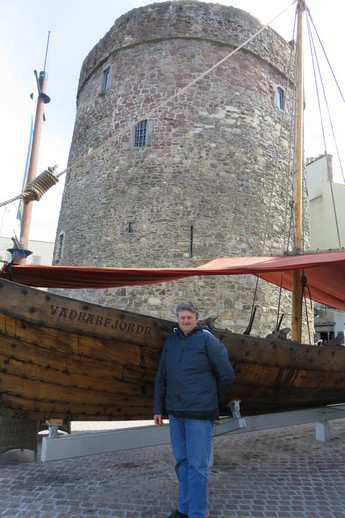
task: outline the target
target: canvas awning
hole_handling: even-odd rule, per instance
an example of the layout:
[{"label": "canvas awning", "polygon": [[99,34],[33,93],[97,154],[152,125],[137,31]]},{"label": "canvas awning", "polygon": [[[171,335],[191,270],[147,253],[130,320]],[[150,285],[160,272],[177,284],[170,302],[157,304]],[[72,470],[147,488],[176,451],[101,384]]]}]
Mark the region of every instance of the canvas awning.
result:
[{"label": "canvas awning", "polygon": [[301,255],[285,256],[225,257],[213,260],[198,267],[186,268],[130,268],[58,266],[22,265],[5,266],[1,272],[0,277],[9,278],[15,282],[35,287],[77,289],[88,288],[105,288],[152,284],[173,281],[193,276],[226,275],[246,275],[250,274],[288,290],[292,291],[292,271],[296,269],[302,269],[306,278],[307,288],[306,295],[311,297],[315,301],[338,309],[345,310],[345,251],[335,251]]}]

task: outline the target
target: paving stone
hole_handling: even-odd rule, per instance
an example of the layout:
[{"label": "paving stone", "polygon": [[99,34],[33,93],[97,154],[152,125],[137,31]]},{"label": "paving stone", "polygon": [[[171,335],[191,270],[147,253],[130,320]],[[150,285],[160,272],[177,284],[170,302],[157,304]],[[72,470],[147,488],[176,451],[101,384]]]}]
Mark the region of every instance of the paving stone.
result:
[{"label": "paving stone", "polygon": [[[210,470],[209,503],[209,518],[345,518],[345,467],[344,456],[345,420],[331,422],[331,440],[324,444],[315,440],[315,425],[304,425],[257,432],[250,432],[218,437],[214,439],[214,464]],[[14,450],[0,455],[0,517],[13,518],[83,518],[88,517],[111,518],[166,518],[176,507],[177,484],[173,466],[173,457],[169,445],[47,462],[35,462],[31,451]]]}]

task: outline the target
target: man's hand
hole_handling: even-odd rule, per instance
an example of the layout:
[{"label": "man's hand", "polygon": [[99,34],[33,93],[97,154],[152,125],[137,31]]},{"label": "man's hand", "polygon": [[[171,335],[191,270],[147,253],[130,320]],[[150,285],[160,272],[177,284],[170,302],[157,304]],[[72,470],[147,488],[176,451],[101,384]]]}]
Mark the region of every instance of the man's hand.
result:
[{"label": "man's hand", "polygon": [[160,426],[164,424],[163,420],[161,415],[154,415],[154,424],[158,426]]}]

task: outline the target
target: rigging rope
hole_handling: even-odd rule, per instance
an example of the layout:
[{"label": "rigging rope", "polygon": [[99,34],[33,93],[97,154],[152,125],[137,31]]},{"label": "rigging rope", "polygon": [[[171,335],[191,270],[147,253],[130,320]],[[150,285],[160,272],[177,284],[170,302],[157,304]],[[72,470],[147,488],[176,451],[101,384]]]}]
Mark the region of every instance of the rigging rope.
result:
[{"label": "rigging rope", "polygon": [[33,201],[39,201],[46,191],[54,185],[59,181],[58,177],[55,174],[55,170],[57,166],[49,167],[42,173],[31,182],[25,189],[21,196],[26,202]]},{"label": "rigging rope", "polygon": [[[333,126],[326,94],[313,38],[310,26],[311,23],[316,34],[338,90],[343,101],[345,100],[331,66],[313,22],[308,7],[306,13],[307,24],[311,55],[315,81],[319,111],[325,152],[327,160],[327,166],[328,176],[337,234],[339,247],[342,248],[334,193],[329,155],[327,149],[321,106],[319,89],[315,70],[317,70],[324,101],[329,119],[329,122],[343,178],[345,182],[340,156]],[[310,321],[308,313],[306,291],[310,289],[305,285],[303,291],[302,296],[304,300],[305,306],[307,329],[309,339],[309,343],[313,343],[310,329]],[[293,222],[292,215],[293,201],[290,201],[291,216],[290,218],[289,235],[284,250],[288,250]],[[282,288],[280,288],[277,317],[278,319],[280,311]],[[253,307],[257,297],[258,285],[259,279],[257,279],[253,301]],[[269,204],[268,216],[270,217],[271,209]],[[264,244],[264,250],[266,242],[266,235],[265,233]],[[306,184],[306,179],[304,176],[304,184]],[[273,186],[272,184],[271,196],[272,196]],[[268,217],[267,224],[270,222]],[[311,299],[309,293],[309,299]]]},{"label": "rigging rope", "polygon": [[[307,304],[309,299],[310,305],[310,313],[312,312],[313,308],[313,303],[311,295],[309,286],[308,285],[307,278],[303,273],[302,282],[303,287],[302,292],[302,305],[304,301],[305,311],[305,315],[307,328],[307,332],[309,341],[310,344],[314,343],[314,336],[312,336],[310,325],[311,324],[308,310],[308,306]],[[306,291],[308,292],[308,296],[306,295]]]},{"label": "rigging rope", "polygon": [[17,196],[6,202],[0,203],[0,207],[17,200],[22,199],[27,203],[33,201],[39,201],[47,190],[57,183],[58,183],[59,179],[55,173],[56,165],[53,167],[49,167],[33,180],[25,189],[21,194]]},{"label": "rigging rope", "polygon": [[[311,58],[313,69],[318,106],[323,140],[324,144],[325,154],[327,158],[327,169],[329,185],[331,193],[332,204],[335,221],[338,243],[339,249],[342,246],[340,234],[338,218],[333,186],[330,162],[328,156],[324,122],[323,120],[320,96],[316,73],[317,70],[324,101],[334,141],[338,155],[339,162],[341,165],[337,143],[336,141],[328,103],[319,63],[318,57],[315,48],[315,46],[309,23],[309,17],[307,17],[308,34],[310,43],[311,54]],[[328,58],[327,61],[329,65]]]}]

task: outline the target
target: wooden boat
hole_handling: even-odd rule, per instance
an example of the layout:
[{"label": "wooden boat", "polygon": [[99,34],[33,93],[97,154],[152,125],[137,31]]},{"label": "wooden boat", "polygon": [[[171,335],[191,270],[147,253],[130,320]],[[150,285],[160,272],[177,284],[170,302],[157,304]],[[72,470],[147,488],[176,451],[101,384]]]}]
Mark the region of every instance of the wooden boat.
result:
[{"label": "wooden boat", "polygon": [[[114,286],[133,283],[159,282],[184,276],[251,272],[273,282],[284,273],[286,288],[292,287],[292,272],[302,267],[308,278],[308,284],[315,299],[330,302],[341,309],[345,309],[344,291],[345,251],[332,253],[280,258],[260,258],[246,267],[244,258],[218,260],[218,271],[213,262],[204,267],[187,269],[145,269],[14,266],[2,272],[0,282],[0,412],[42,419],[57,418],[68,420],[105,420],[149,419],[152,415],[152,403],[154,379],[163,342],[176,324],[171,321],[104,307],[53,294],[5,279],[6,274],[25,283],[44,285],[85,285],[99,276],[99,282]],[[286,340],[259,338],[218,329],[215,333],[226,346],[235,369],[236,377],[231,393],[231,398],[241,400],[242,415],[248,415],[345,402],[345,347],[317,347]],[[228,411],[224,400],[221,412],[225,415]],[[64,273],[71,276],[63,281]]]},{"label": "wooden boat", "polygon": [[[314,300],[345,310],[345,251],[331,253],[289,256],[278,258],[269,257],[251,258],[224,258],[198,268],[172,269],[147,269],[52,267],[6,265],[0,275],[0,415],[34,419],[95,420],[115,420],[148,419],[152,417],[154,379],[163,342],[176,324],[172,321],[105,307],[53,294],[31,287],[93,287],[162,282],[194,275],[252,274],[292,291],[297,307],[293,313],[293,340],[282,340],[276,337],[260,338],[219,329],[213,330],[226,346],[235,370],[235,379],[230,397],[241,401],[241,412],[244,416],[325,405],[345,402],[345,346],[318,347],[300,343],[301,277],[307,270],[308,286]],[[221,412],[224,416],[229,412],[226,400],[221,403]],[[301,235],[296,235],[295,250],[300,249]],[[302,165],[301,144],[297,164]],[[304,2],[299,1],[300,16],[304,8]],[[301,92],[298,101],[303,105]],[[298,133],[303,125],[299,120]],[[296,229],[300,225],[296,216]]]}]

